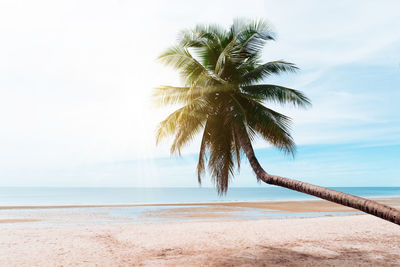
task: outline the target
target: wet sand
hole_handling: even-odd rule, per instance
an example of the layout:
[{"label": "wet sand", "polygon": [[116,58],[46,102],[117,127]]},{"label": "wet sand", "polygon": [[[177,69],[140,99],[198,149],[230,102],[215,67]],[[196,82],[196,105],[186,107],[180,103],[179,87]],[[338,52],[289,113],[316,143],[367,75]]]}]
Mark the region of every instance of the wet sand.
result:
[{"label": "wet sand", "polygon": [[[239,202],[241,201],[233,202],[212,202],[180,203],[170,203],[148,204],[99,204],[101,205],[94,204],[84,205],[86,204],[78,205],[52,205],[30,206],[0,206],[0,210],[39,209],[63,209],[86,208],[102,208],[125,207],[161,207],[170,206],[175,207],[186,206],[190,206],[194,207],[198,206],[221,207],[232,207],[236,208],[238,207],[264,209],[269,209],[292,212],[344,212],[355,211],[354,209],[323,200],[299,200],[295,201],[271,201]],[[400,207],[400,197],[385,198],[374,198],[379,202],[396,207]]]},{"label": "wet sand", "polygon": [[0,224],[18,223],[19,223],[36,222],[40,220],[32,219],[0,219]]}]

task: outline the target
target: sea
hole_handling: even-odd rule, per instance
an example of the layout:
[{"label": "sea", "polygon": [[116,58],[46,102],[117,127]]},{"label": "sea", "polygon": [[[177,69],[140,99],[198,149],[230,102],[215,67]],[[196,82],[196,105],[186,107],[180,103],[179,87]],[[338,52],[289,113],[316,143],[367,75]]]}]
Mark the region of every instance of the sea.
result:
[{"label": "sea", "polygon": [[[229,189],[226,195],[219,195],[214,188],[196,187],[156,188],[116,187],[24,187],[0,187],[0,206],[35,206],[58,205],[91,205],[114,204],[145,204],[174,203],[212,202],[253,201],[275,201],[315,199],[314,197],[283,188],[277,187],[269,187],[262,186],[258,187],[233,187]],[[329,187],[332,189],[363,197],[385,197],[400,196],[400,187]]]},{"label": "sea", "polygon": [[[212,216],[199,216],[210,211],[207,202],[263,201],[307,200],[317,199],[308,195],[275,186],[262,186],[258,187],[231,187],[226,195],[219,195],[215,189],[203,187],[197,188],[149,188],[115,187],[111,188],[75,187],[0,187],[0,228],[49,227],[67,225],[71,226],[78,225],[104,225],[124,223],[163,223],[189,221],[229,220],[242,219],[250,220],[267,219],[287,219],[332,216],[343,216],[358,215],[363,213],[357,211],[351,212],[289,212],[274,210],[238,207],[231,210],[220,209],[218,205],[213,206]],[[364,197],[376,197],[380,199],[390,199],[395,196],[400,196],[400,187],[332,187],[332,189]],[[32,222],[3,223],[10,219],[27,220]],[[77,207],[63,208],[62,205],[72,205]],[[154,205],[125,205],[127,204],[156,204]]]}]

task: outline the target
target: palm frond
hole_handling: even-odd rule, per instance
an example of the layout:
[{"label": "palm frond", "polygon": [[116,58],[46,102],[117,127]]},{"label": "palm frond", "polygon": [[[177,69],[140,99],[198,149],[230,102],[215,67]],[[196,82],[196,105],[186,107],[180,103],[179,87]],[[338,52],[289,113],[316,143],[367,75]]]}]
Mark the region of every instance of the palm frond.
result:
[{"label": "palm frond", "polygon": [[200,61],[205,68],[210,71],[214,71],[216,63],[226,41],[227,34],[224,29],[217,25],[198,25],[193,29],[189,30],[185,30],[180,33],[178,37],[178,41],[181,46],[186,47],[194,48],[196,53],[199,57]]},{"label": "palm frond", "polygon": [[180,46],[172,46],[160,55],[158,59],[165,64],[174,68],[178,70],[187,85],[192,85],[192,84],[201,80],[204,82],[207,78],[208,83],[219,83],[223,82],[216,77],[211,73],[200,63],[192,56],[187,48]]},{"label": "palm frond", "polygon": [[205,124],[203,133],[200,147],[199,156],[197,167],[198,181],[199,184],[201,184],[202,178],[205,172],[205,163],[207,159],[206,155],[209,144],[209,137],[211,134],[211,132],[209,120],[207,120]]},{"label": "palm frond", "polygon": [[180,148],[189,141],[191,140],[201,127],[207,115],[207,105],[204,99],[197,99],[189,104],[177,110],[171,114],[164,120],[159,124],[156,133],[156,143],[158,144],[164,137],[175,135],[174,142],[171,148],[171,153],[178,151],[180,154]]},{"label": "palm frond", "polygon": [[235,32],[235,38],[238,44],[241,48],[240,53],[244,54],[246,58],[257,54],[261,52],[266,42],[270,40],[275,40],[275,34],[270,26],[267,22],[263,20],[258,20],[248,21],[241,19],[237,19],[230,30]]},{"label": "palm frond", "polygon": [[290,103],[295,106],[302,107],[307,107],[311,105],[311,102],[309,98],[305,96],[302,92],[289,88],[281,86],[269,84],[259,84],[261,85],[256,85],[242,86],[241,88],[242,92],[251,97],[261,100],[272,101],[281,104],[285,104]]},{"label": "palm frond", "polygon": [[291,127],[291,119],[286,116],[266,107],[258,102],[243,96],[239,96],[238,100],[243,107],[245,108],[246,112],[246,123],[248,127],[269,142],[274,146],[287,153],[294,155],[295,151],[295,144],[292,137],[290,133]]},{"label": "palm frond", "polygon": [[152,97],[155,103],[159,106],[163,106],[179,104],[187,104],[192,100],[197,97],[198,97],[198,94],[193,93],[193,91],[191,91],[191,87],[185,87],[163,86],[159,86],[161,87],[154,88],[153,91]]},{"label": "palm frond", "polygon": [[235,39],[232,39],[225,48],[221,51],[217,60],[215,64],[214,73],[219,77],[228,81],[230,77],[234,75],[236,67],[238,60],[237,54],[241,54],[239,52],[241,48],[242,47],[238,46]]},{"label": "palm frond", "polygon": [[241,162],[241,147],[240,142],[236,133],[235,134],[235,129],[232,129],[232,135],[233,139],[232,146],[231,150],[233,151],[234,158],[236,162],[238,171],[240,170]]},{"label": "palm frond", "polygon": [[209,134],[208,139],[209,139],[208,144],[209,152],[208,167],[211,173],[211,176],[219,194],[223,194],[226,193],[230,180],[234,173],[234,164],[232,152],[232,135],[231,126],[224,116],[219,115],[209,116],[208,121],[212,130]]},{"label": "palm frond", "polygon": [[285,72],[295,72],[299,69],[295,65],[295,64],[283,61],[272,61],[258,66],[251,71],[246,74],[243,75],[241,80],[241,84],[246,85],[250,85],[263,80],[267,77],[273,74],[279,74]]},{"label": "palm frond", "polygon": [[180,156],[182,147],[187,144],[199,133],[202,128],[204,124],[205,118],[205,116],[191,116],[191,118],[190,119],[186,118],[182,118],[183,120],[184,121],[179,123],[179,127],[176,131],[175,137],[173,143],[171,147],[171,154],[175,153],[177,152]]}]

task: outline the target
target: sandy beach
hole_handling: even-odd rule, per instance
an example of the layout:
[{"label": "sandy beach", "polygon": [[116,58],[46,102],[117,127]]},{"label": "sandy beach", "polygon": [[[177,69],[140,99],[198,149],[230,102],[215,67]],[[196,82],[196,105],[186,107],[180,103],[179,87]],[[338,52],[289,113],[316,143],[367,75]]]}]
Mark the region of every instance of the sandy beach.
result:
[{"label": "sandy beach", "polygon": [[84,226],[13,229],[2,230],[0,234],[0,261],[2,266],[273,266],[319,266],[323,265],[348,266],[398,266],[400,262],[400,230],[398,226],[370,216],[358,216],[277,220],[237,221],[197,222],[180,222],[164,224],[153,224],[97,226],[91,227]]},{"label": "sandy beach", "polygon": [[[269,212],[322,211],[331,210],[349,212],[352,210],[323,201],[287,201],[285,202],[257,202],[221,203],[192,207],[188,213],[188,207],[176,207],[150,211],[144,214],[149,218],[175,218],[167,221],[140,221],[122,217],[118,220],[101,213],[92,213],[86,209],[65,208],[52,210],[48,207],[37,212],[25,209],[23,213],[11,209],[2,214],[0,221],[0,266],[274,266],[396,266],[400,266],[400,227],[370,215],[326,216],[317,218],[251,219],[244,217],[234,217],[231,212],[236,209],[276,209]],[[394,204],[398,204],[398,200],[386,200]]]}]

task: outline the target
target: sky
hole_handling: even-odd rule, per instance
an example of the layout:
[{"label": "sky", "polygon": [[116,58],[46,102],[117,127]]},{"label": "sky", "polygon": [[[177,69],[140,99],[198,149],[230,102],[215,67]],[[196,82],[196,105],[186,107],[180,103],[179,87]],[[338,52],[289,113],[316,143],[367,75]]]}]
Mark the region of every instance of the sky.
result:
[{"label": "sky", "polygon": [[[326,186],[400,186],[400,109],[397,104],[400,97],[400,1],[320,1],[314,0],[288,1],[239,1],[103,1],[30,1],[0,0],[0,186],[197,186],[195,165],[200,140],[196,139],[183,152],[182,157],[169,156],[169,141],[155,146],[155,127],[172,109],[155,108],[150,97],[152,88],[162,85],[180,85],[178,74],[159,63],[156,58],[167,47],[174,44],[179,31],[200,24],[216,23],[228,27],[236,17],[267,19],[277,33],[277,41],[268,43],[263,54],[263,61],[283,60],[298,64],[299,73],[274,77],[265,82],[291,87],[302,91],[312,100],[313,106],[306,110],[269,105],[294,119],[293,135],[299,148],[295,158],[285,156],[262,140],[255,141],[256,153],[267,172]],[[244,158],[243,165],[231,186],[259,186]],[[207,178],[202,186],[213,186]]]}]

